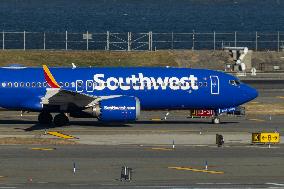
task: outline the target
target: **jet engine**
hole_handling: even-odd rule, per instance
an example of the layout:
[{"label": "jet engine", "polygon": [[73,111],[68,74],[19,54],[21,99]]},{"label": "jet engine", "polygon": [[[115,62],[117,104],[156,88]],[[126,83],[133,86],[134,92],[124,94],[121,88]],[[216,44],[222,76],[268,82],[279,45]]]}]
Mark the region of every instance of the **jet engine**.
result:
[{"label": "jet engine", "polygon": [[140,102],[138,98],[129,96],[122,96],[118,97],[100,100],[99,103],[92,107],[84,110],[81,112],[74,112],[70,113],[70,116],[75,117],[94,117],[98,118],[98,120],[105,122],[120,122],[135,121],[138,117],[140,114]]}]

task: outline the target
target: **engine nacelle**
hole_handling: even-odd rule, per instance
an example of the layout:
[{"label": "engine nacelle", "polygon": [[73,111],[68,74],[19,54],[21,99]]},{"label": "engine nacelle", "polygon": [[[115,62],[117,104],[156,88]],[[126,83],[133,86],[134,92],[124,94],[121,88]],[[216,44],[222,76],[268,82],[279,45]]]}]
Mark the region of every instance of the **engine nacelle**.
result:
[{"label": "engine nacelle", "polygon": [[81,111],[75,112],[71,112],[70,115],[71,117],[82,118],[89,118],[94,117],[98,118],[98,120],[105,122],[122,122],[133,121],[137,119],[140,114],[140,102],[138,98],[129,96],[119,96],[121,97],[117,97],[108,99],[104,99],[94,106]]},{"label": "engine nacelle", "polygon": [[140,114],[140,102],[138,98],[134,97],[124,96],[113,98],[101,100],[94,110],[96,112],[97,118],[101,121],[107,122],[114,121],[124,122],[127,121],[133,121],[137,119]]},{"label": "engine nacelle", "polygon": [[100,121],[109,122],[122,122],[133,121],[137,119],[140,114],[140,102],[138,98],[129,96],[120,96],[122,97],[117,97],[108,99],[104,99],[94,106],[78,112],[74,112],[70,113],[70,116],[73,117],[81,118],[94,117],[98,118]]}]

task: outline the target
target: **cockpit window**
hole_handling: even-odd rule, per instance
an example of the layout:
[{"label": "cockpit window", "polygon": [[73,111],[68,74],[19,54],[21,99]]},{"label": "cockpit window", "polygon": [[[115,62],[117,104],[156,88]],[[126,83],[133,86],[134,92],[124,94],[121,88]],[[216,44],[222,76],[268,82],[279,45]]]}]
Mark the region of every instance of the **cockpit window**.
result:
[{"label": "cockpit window", "polygon": [[229,83],[234,86],[236,86],[240,85],[240,81],[236,80],[229,80]]},{"label": "cockpit window", "polygon": [[237,85],[240,85],[240,81],[236,80],[235,81]]}]

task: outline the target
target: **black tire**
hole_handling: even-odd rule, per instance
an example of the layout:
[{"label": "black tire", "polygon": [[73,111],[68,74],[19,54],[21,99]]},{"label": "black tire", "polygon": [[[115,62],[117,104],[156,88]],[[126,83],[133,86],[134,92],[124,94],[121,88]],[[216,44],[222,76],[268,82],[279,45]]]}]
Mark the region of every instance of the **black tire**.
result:
[{"label": "black tire", "polygon": [[48,112],[41,112],[38,116],[38,120],[40,124],[51,124],[53,119],[52,115]]},{"label": "black tire", "polygon": [[65,114],[61,113],[57,115],[54,117],[54,124],[57,126],[64,126],[69,124],[69,119]]}]

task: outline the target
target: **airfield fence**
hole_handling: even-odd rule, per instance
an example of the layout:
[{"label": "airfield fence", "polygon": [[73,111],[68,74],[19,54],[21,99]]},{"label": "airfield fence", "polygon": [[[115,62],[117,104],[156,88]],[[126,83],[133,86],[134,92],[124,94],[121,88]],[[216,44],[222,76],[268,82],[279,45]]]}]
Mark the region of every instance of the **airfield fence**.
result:
[{"label": "airfield fence", "polygon": [[0,34],[0,50],[11,49],[34,50],[95,50],[118,51],[144,51],[167,50],[182,50],[186,49],[197,50],[220,50],[226,47],[247,47],[250,49],[257,51],[284,51],[284,32],[273,32],[269,33],[259,32],[250,32],[246,33],[242,32],[236,32],[220,33],[216,32],[206,33],[195,32],[195,31],[188,33],[157,33],[153,32],[139,33],[134,33],[130,32],[120,33],[111,32],[97,33],[88,31],[79,33],[64,31],[66,32],[30,32],[26,31],[20,32],[2,31]]}]

